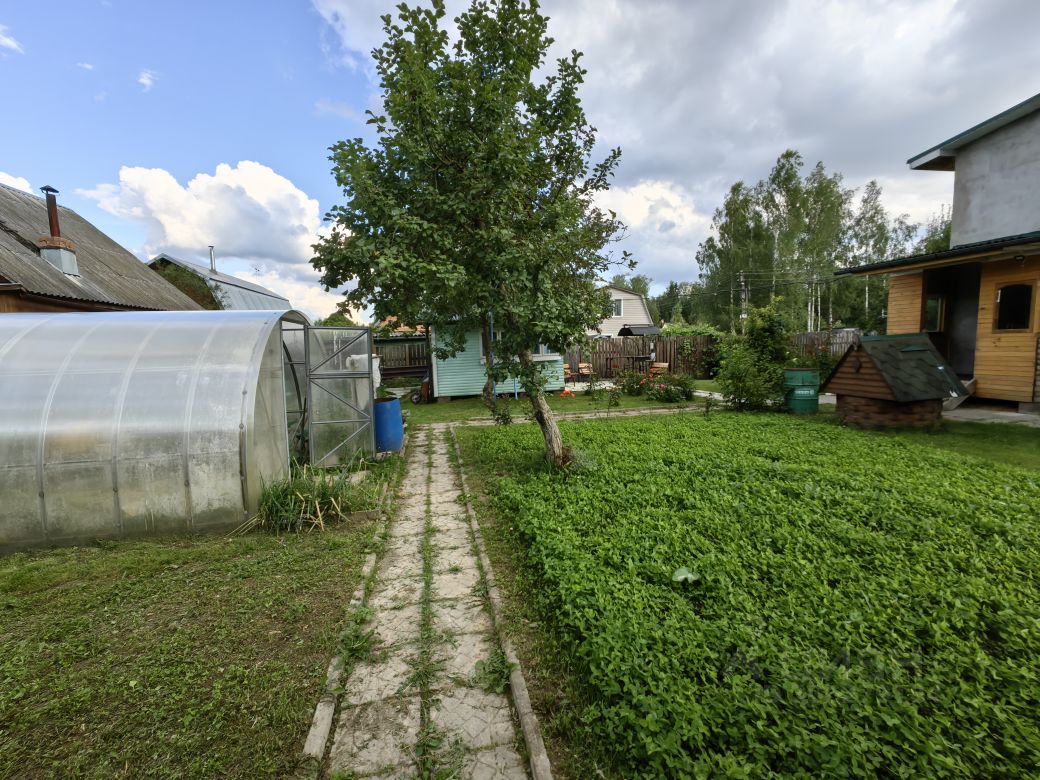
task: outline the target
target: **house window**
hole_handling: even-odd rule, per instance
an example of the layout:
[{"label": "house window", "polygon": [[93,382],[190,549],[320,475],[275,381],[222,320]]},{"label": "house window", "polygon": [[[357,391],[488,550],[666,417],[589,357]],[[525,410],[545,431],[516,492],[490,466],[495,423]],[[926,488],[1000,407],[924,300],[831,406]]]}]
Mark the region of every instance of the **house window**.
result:
[{"label": "house window", "polygon": [[623,317],[623,300],[619,298],[613,300],[613,317]]},{"label": "house window", "polygon": [[1026,330],[1030,328],[1033,286],[1029,284],[1015,284],[1002,287],[997,292],[996,319],[996,330]]},{"label": "house window", "polygon": [[924,330],[927,332],[940,332],[944,330],[945,308],[945,300],[944,296],[937,294],[931,294],[926,297],[924,316]]}]

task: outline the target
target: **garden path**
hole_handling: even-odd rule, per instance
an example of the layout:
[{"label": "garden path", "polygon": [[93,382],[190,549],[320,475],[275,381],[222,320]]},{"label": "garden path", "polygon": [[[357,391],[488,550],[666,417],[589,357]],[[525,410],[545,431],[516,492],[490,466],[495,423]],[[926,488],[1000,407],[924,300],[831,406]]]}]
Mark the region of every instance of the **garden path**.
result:
[{"label": "garden path", "polygon": [[327,764],[328,774],[380,778],[452,776],[480,780],[519,780],[529,775],[517,747],[521,742],[514,713],[506,693],[509,671],[496,640],[486,605],[486,582],[474,551],[472,531],[450,454],[447,432],[426,430],[415,432],[395,517],[367,605],[372,614],[375,648],[348,676],[340,701],[340,710]]}]

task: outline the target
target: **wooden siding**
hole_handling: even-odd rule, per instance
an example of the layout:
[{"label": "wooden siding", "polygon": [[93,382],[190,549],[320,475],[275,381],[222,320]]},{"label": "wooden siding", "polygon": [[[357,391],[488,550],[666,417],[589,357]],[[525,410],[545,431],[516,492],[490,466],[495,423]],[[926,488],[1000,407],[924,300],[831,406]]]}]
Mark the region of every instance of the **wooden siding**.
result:
[{"label": "wooden siding", "polygon": [[108,305],[87,301],[51,299],[41,296],[28,295],[17,291],[6,292],[0,291],[0,313],[58,313],[92,311],[123,311],[124,307]]},{"label": "wooden siding", "polygon": [[887,313],[887,334],[919,333],[921,329],[923,298],[923,273],[918,271],[909,274],[892,276],[889,285]]},{"label": "wooden siding", "polygon": [[[999,261],[983,265],[980,282],[980,288],[975,367],[975,376],[977,380],[976,395],[983,398],[1023,402],[1031,402],[1035,399],[1036,386],[1038,335],[1040,328],[1040,257],[1031,257],[1022,262],[1013,260]],[[1033,286],[1031,323],[1028,331],[994,331],[997,292],[1003,285],[1025,283]]]},{"label": "wooden siding", "polygon": [[894,394],[871,359],[860,348],[856,348],[843,359],[825,388],[825,392],[841,396],[845,395],[883,400],[895,400]]},{"label": "wooden siding", "polygon": [[[605,287],[612,301],[616,299],[622,299],[622,315],[618,317],[608,317],[601,321],[598,330],[600,334],[617,337],[618,331],[625,325],[654,325],[649,315],[648,308],[644,298],[639,294],[613,287]],[[588,334],[595,335],[595,330]]]},{"label": "wooden siding", "polygon": [[[446,360],[435,359],[436,369],[436,397],[455,397],[479,395],[483,392],[486,376],[485,367],[482,361],[480,336],[479,331],[475,330],[467,334],[465,349],[453,357]],[[549,375],[549,381],[545,388],[548,392],[563,389],[563,360],[562,356],[542,360]],[[512,392],[513,384],[510,379],[498,385],[499,393]]]}]

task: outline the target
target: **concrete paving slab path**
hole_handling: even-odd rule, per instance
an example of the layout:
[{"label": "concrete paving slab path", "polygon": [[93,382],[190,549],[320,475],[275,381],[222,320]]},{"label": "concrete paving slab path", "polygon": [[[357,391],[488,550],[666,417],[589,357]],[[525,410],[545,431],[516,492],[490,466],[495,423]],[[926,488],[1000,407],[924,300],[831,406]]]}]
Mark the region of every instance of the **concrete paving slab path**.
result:
[{"label": "concrete paving slab path", "polygon": [[370,611],[371,651],[351,671],[342,689],[333,738],[324,769],[325,776],[344,775],[367,779],[448,776],[478,780],[522,780],[530,777],[515,711],[504,691],[509,675],[481,589],[482,573],[446,432],[427,429],[415,434],[397,507],[367,605]]}]

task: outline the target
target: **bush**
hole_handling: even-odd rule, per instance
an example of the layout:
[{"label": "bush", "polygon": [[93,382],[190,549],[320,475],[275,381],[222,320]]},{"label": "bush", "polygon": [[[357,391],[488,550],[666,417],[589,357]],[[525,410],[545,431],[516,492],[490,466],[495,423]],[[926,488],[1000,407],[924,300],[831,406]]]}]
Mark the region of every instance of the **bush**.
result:
[{"label": "bush", "polygon": [[689,401],[693,399],[695,387],[693,379],[689,376],[668,374],[660,377],[645,379],[645,393],[647,398],[655,401],[670,402]]},{"label": "bush", "polygon": [[784,374],[781,366],[763,359],[743,343],[735,342],[726,348],[717,377],[721,392],[727,404],[737,410],[761,410],[782,402],[784,395]]},{"label": "bush", "polygon": [[645,390],[646,378],[645,374],[631,371],[624,371],[616,374],[613,380],[615,386],[620,389],[623,394],[631,396],[641,396]]}]

